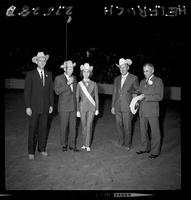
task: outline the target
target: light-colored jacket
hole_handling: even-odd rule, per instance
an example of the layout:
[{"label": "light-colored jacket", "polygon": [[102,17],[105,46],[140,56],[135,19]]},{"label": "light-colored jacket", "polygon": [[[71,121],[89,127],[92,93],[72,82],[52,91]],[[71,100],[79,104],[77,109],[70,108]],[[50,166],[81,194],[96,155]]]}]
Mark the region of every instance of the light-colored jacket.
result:
[{"label": "light-colored jacket", "polygon": [[84,112],[88,111],[92,111],[99,110],[99,105],[98,90],[96,82],[90,80],[88,84],[88,86],[87,87],[83,81],[82,81],[86,87],[88,91],[94,100],[96,105],[95,107],[93,104],[92,104],[84,93],[80,85],[79,84],[78,82],[76,92],[77,107],[77,111],[82,111]]}]

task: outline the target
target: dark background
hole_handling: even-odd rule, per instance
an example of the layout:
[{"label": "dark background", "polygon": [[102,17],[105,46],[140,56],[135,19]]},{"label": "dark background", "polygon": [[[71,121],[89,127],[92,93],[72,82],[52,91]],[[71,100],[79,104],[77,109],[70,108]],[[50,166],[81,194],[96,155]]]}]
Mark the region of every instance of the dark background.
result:
[{"label": "dark background", "polygon": [[[79,65],[89,61],[94,67],[94,74],[93,79],[98,82],[105,83],[112,83],[114,78],[119,72],[115,65],[121,57],[132,59],[133,63],[131,67],[130,71],[138,75],[141,80],[143,78],[142,67],[145,62],[152,62],[156,68],[156,74],[163,79],[166,86],[181,86],[181,82],[179,70],[185,55],[185,48],[187,41],[189,23],[189,6],[187,2],[181,1],[170,1],[166,2],[158,1],[130,1],[91,1],[87,2],[81,1],[56,1],[45,4],[40,3],[37,1],[9,1],[1,5],[1,14],[3,17],[3,30],[2,28],[3,37],[6,41],[7,53],[8,56],[5,77],[9,77],[24,78],[27,71],[36,67],[31,61],[32,57],[36,55],[38,51],[44,51],[45,54],[49,54],[50,58],[46,66],[48,70],[52,71],[54,77],[63,71],[59,68],[66,58],[66,15],[56,16],[54,11],[50,16],[43,16],[51,5],[56,9],[60,5],[69,6],[73,6],[72,13],[72,20],[70,24],[67,24],[67,59],[71,59],[78,64],[74,71],[78,78],[79,70]],[[151,7],[155,5],[159,5],[167,7],[170,6],[186,5],[187,11],[186,15],[170,17],[160,16],[153,16],[141,17],[140,15],[132,16],[125,14],[117,16],[116,11],[111,15],[104,15],[104,6],[108,6],[115,5],[122,6],[126,8],[131,7],[142,6]],[[30,14],[24,17],[18,15],[24,5],[28,6],[30,11],[33,7],[40,6],[40,14],[37,16]],[[12,5],[16,5],[15,17],[5,17],[6,9]],[[87,58],[86,51],[90,51],[90,56]]]}]

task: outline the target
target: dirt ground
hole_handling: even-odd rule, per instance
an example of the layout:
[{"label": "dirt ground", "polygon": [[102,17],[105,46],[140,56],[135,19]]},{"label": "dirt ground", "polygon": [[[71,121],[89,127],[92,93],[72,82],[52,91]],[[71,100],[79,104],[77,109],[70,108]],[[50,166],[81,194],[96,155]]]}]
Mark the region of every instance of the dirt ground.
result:
[{"label": "dirt ground", "polygon": [[[161,128],[163,139],[161,154],[158,158],[154,159],[148,158],[148,154],[138,155],[136,153],[140,144],[140,138],[139,119],[137,114],[134,119],[133,140],[133,148],[128,152],[116,144],[117,136],[116,137],[115,117],[110,113],[111,101],[111,95],[100,95],[100,115],[95,120],[95,126],[92,144],[91,148],[91,152],[82,151],[77,153],[72,151],[62,152],[59,139],[59,123],[57,111],[55,110],[49,123],[50,127],[47,148],[49,155],[48,157],[43,157],[37,152],[34,161],[28,160],[27,149],[28,123],[24,108],[23,90],[8,90],[5,94],[5,188],[7,191],[30,190],[88,190],[117,191],[122,190],[129,191],[180,190],[181,188],[181,137],[180,126],[181,122],[180,115],[180,101],[164,100],[161,104]],[[81,148],[81,137],[80,122],[79,127],[78,148]],[[55,107],[57,103],[57,98],[55,98]]]}]

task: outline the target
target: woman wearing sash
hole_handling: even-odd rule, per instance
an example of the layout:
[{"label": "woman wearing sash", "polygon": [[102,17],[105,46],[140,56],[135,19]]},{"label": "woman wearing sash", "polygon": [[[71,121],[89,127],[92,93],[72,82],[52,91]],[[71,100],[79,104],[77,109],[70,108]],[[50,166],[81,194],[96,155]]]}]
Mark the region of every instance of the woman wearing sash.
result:
[{"label": "woman wearing sash", "polygon": [[80,74],[83,78],[83,80],[78,83],[77,86],[76,94],[77,104],[77,117],[81,118],[82,127],[82,131],[83,145],[81,148],[90,151],[90,147],[92,132],[92,125],[94,117],[94,115],[98,115],[99,111],[99,106],[98,91],[96,82],[95,82],[89,79],[92,75],[93,66],[90,66],[89,63],[85,63],[85,64],[80,66],[81,74]]}]

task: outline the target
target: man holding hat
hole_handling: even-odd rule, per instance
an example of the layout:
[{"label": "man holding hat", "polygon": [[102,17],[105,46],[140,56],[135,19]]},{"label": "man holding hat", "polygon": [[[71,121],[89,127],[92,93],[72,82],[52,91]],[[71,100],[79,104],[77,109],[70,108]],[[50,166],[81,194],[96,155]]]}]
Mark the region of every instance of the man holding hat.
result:
[{"label": "man holding hat", "polygon": [[63,67],[64,73],[60,75],[59,75],[55,78],[54,87],[55,92],[58,96],[59,94],[58,105],[58,110],[60,118],[60,126],[61,130],[60,135],[60,140],[63,152],[67,151],[69,146],[69,149],[75,151],[73,152],[77,152],[79,151],[76,147],[77,140],[76,131],[76,88],[77,82],[75,76],[72,75],[73,71],[74,66],[75,67],[76,63],[74,63],[70,60],[64,62],[61,66],[62,69]]},{"label": "man holding hat", "polygon": [[[143,67],[144,75],[145,75],[145,79],[141,80],[139,90],[140,94],[141,93],[140,97],[142,101],[140,102],[139,113],[140,119],[141,141],[141,146],[140,150],[135,153],[139,154],[150,153],[149,158],[155,158],[159,156],[161,143],[161,137],[159,125],[159,103],[163,98],[164,88],[162,79],[158,78],[159,77],[154,76],[154,65],[150,63],[146,63]],[[148,131],[148,124],[150,124],[151,130],[151,141],[149,140]]]},{"label": "man holding hat", "polygon": [[128,72],[129,71],[129,67],[132,63],[131,59],[126,59],[122,58],[119,60],[119,64],[120,65],[116,64],[119,69],[120,69],[121,75],[116,77],[114,81],[114,85],[112,99],[112,106],[111,111],[113,115],[114,113],[116,120],[116,125],[118,136],[118,144],[123,147],[128,151],[130,150],[131,146],[132,135],[131,131],[132,114],[129,106],[134,94],[137,90],[139,86],[138,77]]},{"label": "man holding hat", "polygon": [[48,156],[48,153],[46,152],[47,138],[47,128],[48,114],[51,114],[53,111],[53,107],[54,97],[53,90],[52,75],[50,71],[44,70],[44,68],[49,57],[49,55],[46,55],[42,52],[38,52],[37,56],[33,57],[32,60],[33,63],[37,64],[37,68],[27,73],[25,81],[24,95],[25,99],[26,114],[29,116],[29,125],[28,148],[29,160],[34,160],[37,142],[38,144],[38,149],[43,156]]}]

